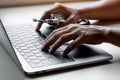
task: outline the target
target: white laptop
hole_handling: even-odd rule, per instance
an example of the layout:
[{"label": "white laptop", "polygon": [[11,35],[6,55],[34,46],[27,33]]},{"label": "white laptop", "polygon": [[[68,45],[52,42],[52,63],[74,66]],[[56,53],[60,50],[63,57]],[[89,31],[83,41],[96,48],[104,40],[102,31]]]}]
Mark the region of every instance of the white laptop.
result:
[{"label": "white laptop", "polygon": [[48,52],[44,52],[40,49],[43,44],[43,42],[46,37],[46,35],[50,34],[51,30],[52,32],[52,27],[43,27],[45,28],[41,30],[41,33],[35,31],[33,26],[31,25],[19,25],[7,26],[3,26],[2,21],[0,21],[0,42],[4,48],[8,53],[13,60],[18,66],[25,74],[30,75],[38,74],[52,71],[57,70],[68,68],[72,67],[86,65],[101,62],[107,61],[112,59],[112,56],[103,50],[98,47],[99,46],[85,44],[81,45],[80,46],[76,48],[67,55],[69,56],[63,57],[62,52],[63,52],[65,48],[69,43],[67,43],[61,46],[55,53],[55,55],[53,55]]}]

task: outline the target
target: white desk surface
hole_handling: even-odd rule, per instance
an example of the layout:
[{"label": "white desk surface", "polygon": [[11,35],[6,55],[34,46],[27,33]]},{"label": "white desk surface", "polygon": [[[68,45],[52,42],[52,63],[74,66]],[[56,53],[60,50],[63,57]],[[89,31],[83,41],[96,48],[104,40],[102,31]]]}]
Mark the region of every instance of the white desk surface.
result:
[{"label": "white desk surface", "polygon": [[[16,66],[9,57],[2,47],[0,45],[0,80],[120,80],[120,48],[107,43],[102,43],[104,44],[98,45],[109,53],[113,55],[114,59],[110,61],[113,63],[98,64],[100,65],[95,64],[93,65],[89,65],[81,67],[73,68],[72,70],[66,69],[67,70],[58,71],[46,74],[41,75],[40,73],[39,76],[35,76],[34,78],[30,78],[24,75]],[[5,25],[23,24],[25,23],[30,24],[37,25],[31,21],[33,20],[31,19],[35,18],[39,18],[43,12],[51,7],[51,5],[39,5],[37,6],[20,7],[12,8],[1,8],[0,11],[0,17]],[[65,5],[75,8],[81,8],[86,5],[86,6],[90,3],[69,3]],[[106,24],[110,23],[109,25],[112,26],[120,26],[120,21],[113,21],[114,24],[110,24],[112,23],[110,22],[102,22],[102,25],[108,23]]]}]

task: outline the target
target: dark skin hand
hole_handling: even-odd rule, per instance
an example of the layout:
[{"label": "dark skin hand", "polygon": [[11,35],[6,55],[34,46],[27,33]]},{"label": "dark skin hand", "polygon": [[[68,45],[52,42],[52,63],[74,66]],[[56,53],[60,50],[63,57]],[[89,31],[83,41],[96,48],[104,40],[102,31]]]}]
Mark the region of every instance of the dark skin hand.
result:
[{"label": "dark skin hand", "polygon": [[56,50],[57,49],[63,44],[66,42],[71,41],[69,40],[73,40],[71,44],[69,44],[69,46],[65,49],[64,54],[66,54],[70,52],[72,50],[78,46],[83,43],[94,44],[98,44],[104,41],[103,38],[105,37],[104,32],[104,30],[96,28],[92,28],[92,26],[86,26],[88,25],[84,26],[81,26],[77,24],[71,24],[66,26],[55,30],[46,38],[44,46],[43,45],[42,50],[44,50],[50,48],[50,53],[54,53]]},{"label": "dark skin hand", "polygon": [[[62,24],[58,26],[55,26],[55,28],[57,28],[65,26],[69,24],[73,24],[77,22],[78,22],[79,19],[84,18],[88,19],[101,20],[115,20],[120,19],[120,0],[102,0],[98,2],[96,2],[96,5],[90,4],[89,6],[82,9],[75,9],[67,7],[64,5],[59,3],[55,3],[52,9],[45,11],[43,15],[42,15],[40,19],[45,20],[45,19],[49,19],[50,18],[50,14],[63,14],[61,15],[65,18],[65,22]],[[41,27],[43,23],[39,22],[36,28],[36,30],[39,30]]]},{"label": "dark skin hand", "polygon": [[90,44],[99,44],[103,42],[108,42],[114,44],[118,46],[120,46],[120,28],[118,27],[114,28],[116,27],[112,28],[100,26],[88,25],[81,25],[83,26],[76,24],[71,24],[69,25],[68,25],[64,27],[54,30],[45,40],[44,47],[43,45],[42,50],[45,50],[50,48],[50,53],[54,53],[61,45],[71,40],[73,40],[64,51],[63,54],[65,55],[67,54],[72,50],[77,47],[81,44],[85,43]]},{"label": "dark skin hand", "polygon": [[[90,44],[99,44],[103,42],[108,42],[114,44],[118,46],[120,46],[120,28],[110,28],[95,26],[90,25],[86,26],[81,26],[75,23],[80,19],[83,18],[89,19],[100,20],[115,20],[120,19],[120,0],[104,0],[99,2],[95,5],[91,5],[82,9],[75,9],[69,8],[65,6],[64,5],[59,3],[55,4],[55,7],[45,12],[41,18],[43,20],[50,17],[50,14],[54,14],[59,13],[57,14],[62,14],[65,19],[65,22],[62,24],[58,26],[56,26],[54,27],[59,29],[54,30],[47,38],[45,41],[44,46],[43,44],[42,50],[45,50],[50,48],[50,52],[53,53],[63,44],[68,41],[73,40],[72,43],[70,43],[66,49],[65,48],[64,54],[67,54],[72,50],[81,44],[85,43]],[[39,30],[41,28],[42,24],[43,23],[38,23],[36,30]]]},{"label": "dark skin hand", "polygon": [[[77,10],[70,8],[66,7],[59,3],[55,3],[54,6],[56,6],[51,9],[45,12],[44,13],[42,17],[41,16],[41,20],[49,19],[50,18],[50,14],[59,14],[63,16],[66,21],[65,20],[64,24],[58,25],[60,26],[55,25],[55,28],[58,28],[69,24],[70,23],[76,22],[80,19],[78,18],[80,17],[76,16],[80,14],[77,14]],[[36,30],[39,30],[41,27],[43,23],[40,22],[40,24],[39,22],[36,28]],[[51,24],[50,23],[50,25],[51,25]]]}]

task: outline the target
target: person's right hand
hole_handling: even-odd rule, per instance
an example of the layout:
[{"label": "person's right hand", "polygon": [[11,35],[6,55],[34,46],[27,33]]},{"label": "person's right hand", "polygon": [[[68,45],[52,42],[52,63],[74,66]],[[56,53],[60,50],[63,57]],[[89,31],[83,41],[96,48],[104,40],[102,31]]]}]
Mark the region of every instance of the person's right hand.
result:
[{"label": "person's right hand", "polygon": [[69,41],[73,40],[67,47],[64,51],[63,54],[66,55],[71,51],[80,45],[83,44],[87,43],[88,44],[99,44],[103,42],[107,42],[108,35],[107,34],[109,33],[106,27],[97,26],[93,25],[82,25],[74,24],[70,24],[66,26],[55,30],[45,39],[43,47],[40,49],[43,51],[47,50],[51,53],[54,54],[54,53],[60,46]]},{"label": "person's right hand", "polygon": [[[65,22],[64,23],[58,26],[55,26],[55,29],[61,27],[72,23],[76,23],[79,19],[79,17],[78,10],[66,7],[63,5],[59,3],[55,3],[55,7],[53,7],[53,8],[49,10],[44,12],[43,16],[41,18],[42,20],[49,19],[50,18],[50,14],[60,14],[61,15],[62,14],[63,18],[64,16]],[[41,28],[42,24],[43,23],[39,22],[36,28],[37,31]]]}]

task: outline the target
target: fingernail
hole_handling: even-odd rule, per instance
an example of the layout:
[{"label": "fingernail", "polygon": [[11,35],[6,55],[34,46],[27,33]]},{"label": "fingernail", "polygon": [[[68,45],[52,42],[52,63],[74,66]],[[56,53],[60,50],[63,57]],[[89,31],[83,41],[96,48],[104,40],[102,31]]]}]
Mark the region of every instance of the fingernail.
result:
[{"label": "fingernail", "polygon": [[41,47],[41,51],[48,51],[48,49],[43,47]]},{"label": "fingernail", "polygon": [[48,49],[43,49],[45,50],[40,50],[46,53],[48,53]]},{"label": "fingernail", "polygon": [[44,49],[44,47],[41,47],[42,52]]},{"label": "fingernail", "polygon": [[55,52],[51,49],[53,48],[50,48],[49,53],[53,54]]}]

